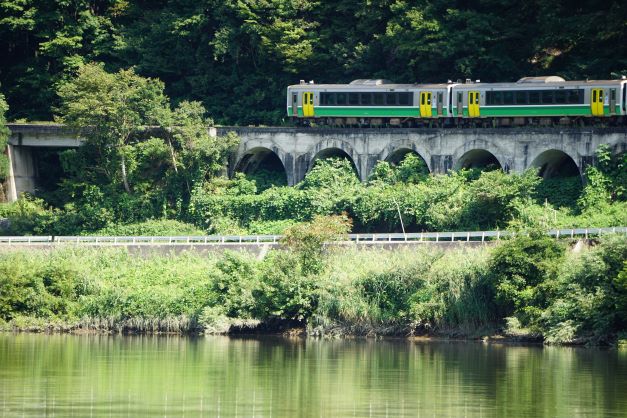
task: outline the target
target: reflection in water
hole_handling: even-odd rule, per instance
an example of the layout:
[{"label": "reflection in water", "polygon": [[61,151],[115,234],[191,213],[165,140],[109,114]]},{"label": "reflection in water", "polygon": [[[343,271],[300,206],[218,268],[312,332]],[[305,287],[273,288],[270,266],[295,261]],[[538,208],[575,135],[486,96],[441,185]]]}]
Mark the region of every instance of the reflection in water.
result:
[{"label": "reflection in water", "polygon": [[627,416],[627,354],[615,351],[565,348],[516,347],[470,343],[448,343],[393,341],[309,340],[272,338],[254,339],[209,338],[12,335],[0,335],[0,416],[40,415],[73,416],[121,415],[283,417],[312,416],[439,416]]}]

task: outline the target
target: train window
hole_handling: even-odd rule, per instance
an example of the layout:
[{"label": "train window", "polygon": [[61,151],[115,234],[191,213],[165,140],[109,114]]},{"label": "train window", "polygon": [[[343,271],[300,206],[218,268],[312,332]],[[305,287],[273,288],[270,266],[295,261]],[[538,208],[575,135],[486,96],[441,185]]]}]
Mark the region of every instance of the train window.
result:
[{"label": "train window", "polygon": [[528,104],[528,100],[527,93],[526,91],[516,91],[515,94],[515,103],[518,105],[524,105]]},{"label": "train window", "polygon": [[610,100],[616,100],[616,89],[611,89],[610,92]]},{"label": "train window", "polygon": [[503,104],[506,105],[510,105],[514,104],[514,92],[510,91],[504,91],[503,94]]},{"label": "train window", "polygon": [[408,106],[412,105],[411,94],[412,93],[403,92],[405,93],[400,93],[398,94],[399,98],[399,105],[404,106]]},{"label": "train window", "polygon": [[396,93],[386,93],[386,105],[396,105]]},{"label": "train window", "polygon": [[360,104],[363,105],[371,105],[372,103],[372,98],[371,93],[361,93],[360,96]]},{"label": "train window", "polygon": [[496,105],[501,105],[502,103],[502,92],[500,91],[496,91],[492,93],[494,94],[493,98],[493,104]]},{"label": "train window", "polygon": [[541,92],[542,104],[553,104],[554,99],[554,91],[552,90],[546,90]]},{"label": "train window", "polygon": [[568,96],[567,103],[570,104],[583,104],[584,99],[583,90],[568,90]]},{"label": "train window", "polygon": [[376,105],[384,105],[385,93],[373,93],[373,104]]},{"label": "train window", "polygon": [[357,93],[348,93],[348,101],[349,105],[358,105],[359,103],[359,94]]},{"label": "train window", "polygon": [[540,104],[540,92],[538,91],[529,91],[528,94],[529,100],[529,104]]},{"label": "train window", "polygon": [[564,90],[557,90],[553,93],[555,93],[555,103],[558,104],[565,104],[566,102],[567,96],[567,92]]},{"label": "train window", "polygon": [[338,92],[336,95],[336,104],[339,106],[348,104],[347,103],[347,97],[346,93],[342,92]]}]

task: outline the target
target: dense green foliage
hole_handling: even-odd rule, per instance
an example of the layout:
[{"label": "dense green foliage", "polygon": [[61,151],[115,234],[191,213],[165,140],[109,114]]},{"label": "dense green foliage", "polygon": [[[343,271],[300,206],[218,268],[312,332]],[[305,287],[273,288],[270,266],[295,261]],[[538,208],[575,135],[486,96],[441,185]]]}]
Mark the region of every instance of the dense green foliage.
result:
[{"label": "dense green foliage", "polygon": [[[14,203],[0,205],[0,216],[9,219],[4,234],[76,235],[135,231],[138,235],[170,231],[174,234],[193,232],[232,234],[279,234],[296,223],[309,221],[320,215],[339,215],[345,213],[353,222],[353,232],[424,231],[556,228],[621,226],[627,224],[627,204],[621,184],[625,155],[609,157],[608,164],[588,169],[590,181],[583,188],[579,178],[552,179],[542,180],[531,170],[521,174],[506,174],[501,171],[462,171],[445,175],[425,175],[415,165],[416,157],[409,156],[396,167],[381,161],[367,183],[358,182],[350,163],[345,160],[321,160],[308,174],[303,182],[294,187],[271,187],[259,192],[255,180],[240,174],[231,180],[221,177],[213,177],[197,182],[189,194],[181,184],[177,194],[170,194],[169,189],[155,186],[152,179],[132,180],[136,187],[146,188],[144,193],[125,194],[122,186],[93,185],[82,182],[80,175],[64,180],[60,189],[76,191],[73,195],[65,195],[65,203],[60,207],[49,207],[43,199],[24,198]],[[572,192],[547,201],[547,192],[561,187]],[[132,225],[160,225],[164,227],[136,227]],[[178,223],[166,226],[167,218]],[[145,203],[146,196],[152,196],[152,203]]]},{"label": "dense green foliage", "polygon": [[51,252],[17,251],[0,253],[0,321],[6,328],[31,329],[57,328],[62,329],[90,328],[105,331],[152,332],[227,332],[260,325],[273,331],[286,326],[304,326],[310,335],[381,335],[438,334],[477,337],[499,333],[517,338],[538,338],[550,343],[611,344],[627,332],[627,237],[607,235],[590,247],[567,248],[567,244],[541,235],[521,236],[492,247],[442,249],[438,247],[399,248],[395,250],[331,247],[324,251],[321,242],[315,239],[346,227],[341,219],[334,219],[327,230],[322,226],[324,219],[318,218],[307,233],[300,231],[291,234],[293,240],[302,240],[302,245],[270,252],[261,260],[246,253],[160,255],[156,253],[132,256],[122,249],[56,249]]},{"label": "dense green foliage", "polygon": [[286,86],[302,79],[324,82],[344,82],[359,78],[385,78],[401,82],[437,82],[468,78],[495,81],[515,80],[523,76],[557,74],[572,79],[606,79],[627,71],[626,31],[627,7],[622,1],[582,2],[535,0],[522,3],[514,0],[470,2],[437,0],[403,1],[357,1],[352,0],[305,2],[291,0],[247,1],[185,0],[163,1],[111,0],[1,0],[0,6],[0,91],[5,93],[11,106],[11,118],[50,120],[51,106],[58,104],[57,87],[66,81],[86,62],[103,62],[110,71],[134,67],[139,74],[164,80],[167,93],[177,103],[184,100],[200,101],[220,123],[279,123],[284,117]]}]

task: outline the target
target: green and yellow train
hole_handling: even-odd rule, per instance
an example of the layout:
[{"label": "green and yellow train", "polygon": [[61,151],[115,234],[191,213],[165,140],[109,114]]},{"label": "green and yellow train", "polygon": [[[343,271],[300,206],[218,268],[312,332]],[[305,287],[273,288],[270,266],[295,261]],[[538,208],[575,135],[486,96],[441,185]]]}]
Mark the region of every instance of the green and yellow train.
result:
[{"label": "green and yellow train", "polygon": [[627,79],[568,81],[556,76],[541,77],[525,77],[514,83],[484,83],[471,81],[441,84],[394,84],[384,80],[356,80],[348,84],[319,84],[302,82],[287,87],[287,115],[298,124],[316,124],[340,126],[460,126],[496,126],[549,125],[558,124],[562,125],[599,123],[615,125],[624,125],[627,119]]}]

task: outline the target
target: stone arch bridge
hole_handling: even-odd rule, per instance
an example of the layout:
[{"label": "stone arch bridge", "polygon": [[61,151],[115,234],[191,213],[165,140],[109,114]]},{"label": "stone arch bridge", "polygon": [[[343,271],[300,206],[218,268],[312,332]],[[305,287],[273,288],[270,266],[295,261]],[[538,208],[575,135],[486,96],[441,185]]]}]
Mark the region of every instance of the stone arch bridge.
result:
[{"label": "stone arch bridge", "polygon": [[[337,156],[350,159],[362,181],[367,179],[377,162],[382,160],[397,163],[408,153],[414,153],[422,158],[431,173],[444,173],[452,169],[492,166],[499,167],[506,171],[519,172],[531,167],[538,167],[541,175],[547,177],[563,175],[581,175],[586,166],[595,162],[595,150],[602,144],[608,144],[615,153],[627,152],[627,128],[567,128],[457,129],[356,129],[271,127],[218,127],[209,129],[212,134],[221,136],[234,131],[241,139],[237,152],[232,156],[229,166],[229,174],[239,171],[250,173],[268,166],[284,170],[289,186],[301,181],[317,159]],[[8,200],[15,200],[20,192],[36,192],[39,180],[46,177],[37,161],[37,150],[43,148],[70,148],[80,146],[81,140],[61,125],[8,124],[11,134],[7,150],[10,161],[7,196]]]},{"label": "stone arch bridge", "polygon": [[378,161],[398,162],[408,153],[415,153],[423,159],[431,173],[444,173],[452,169],[482,167],[492,164],[506,171],[521,172],[530,167],[538,167],[542,176],[549,177],[563,175],[581,175],[586,166],[594,163],[596,149],[602,144],[608,144],[615,153],[625,152],[627,148],[627,129],[621,128],[593,129],[589,128],[575,129],[544,128],[516,129],[385,129],[285,128],[226,128],[217,128],[218,136],[233,130],[241,139],[239,149],[230,166],[231,174],[236,171],[253,172],[270,159],[280,162],[285,171],[288,183],[292,185],[302,180],[317,159],[332,156],[348,158],[353,164],[360,178],[366,180]]}]

